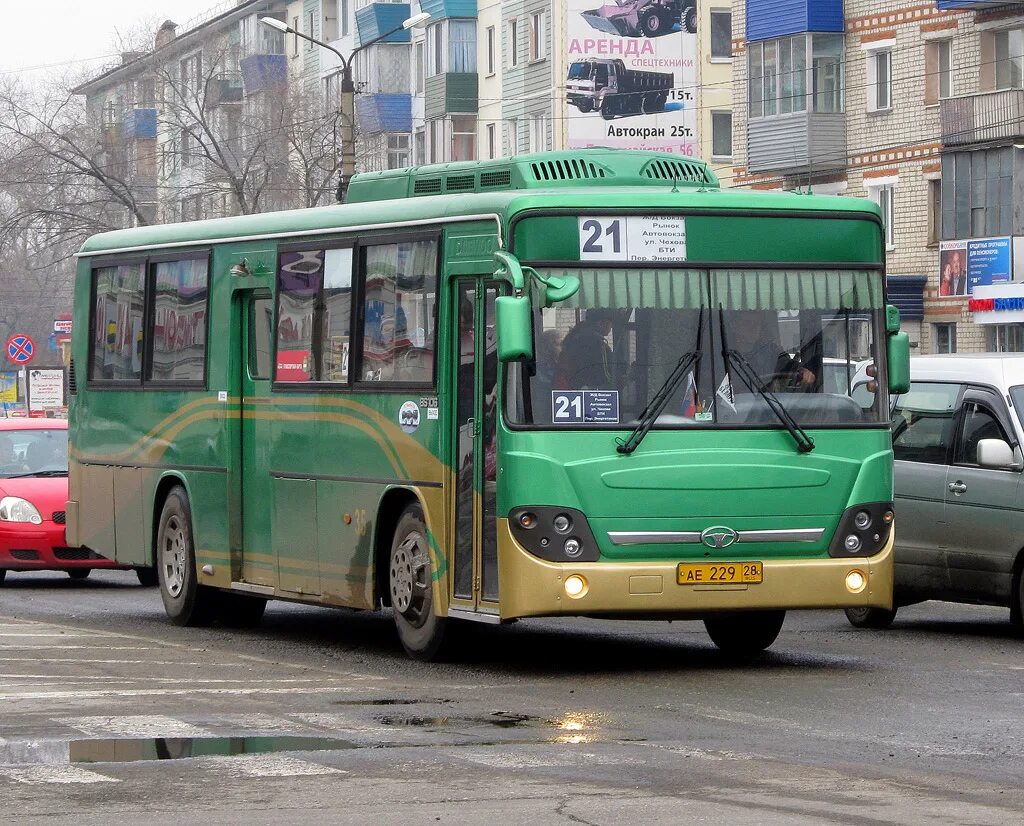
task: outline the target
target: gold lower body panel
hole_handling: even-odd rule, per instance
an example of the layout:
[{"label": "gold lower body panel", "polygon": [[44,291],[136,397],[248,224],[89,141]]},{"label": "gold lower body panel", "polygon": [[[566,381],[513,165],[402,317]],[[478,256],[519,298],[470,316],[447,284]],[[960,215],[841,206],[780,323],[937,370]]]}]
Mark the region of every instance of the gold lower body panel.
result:
[{"label": "gold lower body panel", "polygon": [[[718,611],[771,609],[813,609],[859,607],[891,608],[893,591],[893,529],[888,544],[875,556],[862,559],[764,560],[764,576],[761,584],[681,586],[676,583],[676,562],[629,562],[549,563],[530,554],[513,539],[506,518],[498,523],[501,619],[552,615],[695,616]],[[588,584],[584,596],[569,598],[564,589],[565,578],[574,574],[583,576]],[[859,570],[867,581],[862,590],[853,594],[846,585],[848,573]]]}]

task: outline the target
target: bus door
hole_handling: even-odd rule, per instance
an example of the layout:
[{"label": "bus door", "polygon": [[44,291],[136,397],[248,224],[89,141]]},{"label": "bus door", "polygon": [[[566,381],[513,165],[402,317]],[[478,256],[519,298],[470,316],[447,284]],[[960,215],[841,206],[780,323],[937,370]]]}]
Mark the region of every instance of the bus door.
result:
[{"label": "bus door", "polygon": [[233,571],[233,577],[250,584],[273,587],[278,584],[275,560],[271,543],[271,529],[273,493],[269,462],[271,445],[270,392],[272,370],[274,302],[269,292],[246,292],[240,296],[240,313],[242,337],[240,397],[241,421],[241,495],[240,499],[242,548],[241,571]]},{"label": "bus door", "polygon": [[498,413],[498,368],[495,328],[495,300],[502,286],[497,282],[461,278],[454,293],[455,300],[454,317],[458,319],[458,336],[454,338],[455,388],[456,411],[454,441],[456,487],[454,501],[455,552],[453,561],[452,606],[456,615],[459,609],[497,615],[499,597],[496,519],[496,425]]}]

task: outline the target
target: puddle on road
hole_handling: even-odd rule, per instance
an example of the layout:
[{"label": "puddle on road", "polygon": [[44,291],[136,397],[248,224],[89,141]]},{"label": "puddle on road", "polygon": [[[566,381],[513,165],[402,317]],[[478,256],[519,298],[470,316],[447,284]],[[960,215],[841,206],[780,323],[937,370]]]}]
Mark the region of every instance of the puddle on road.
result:
[{"label": "puddle on road", "polygon": [[240,737],[146,738],[83,739],[69,741],[69,763],[116,763],[155,760],[184,759],[207,756],[230,756],[284,752],[329,751],[361,748],[360,744],[341,739],[297,736],[248,736]]},{"label": "puddle on road", "polygon": [[436,705],[446,705],[455,702],[449,699],[414,699],[392,698],[377,698],[375,699],[365,699],[343,700],[334,701],[334,705],[351,706],[381,706],[425,704]]},{"label": "puddle on road", "polygon": [[512,728],[527,725],[550,725],[550,721],[545,721],[535,717],[507,712],[496,712],[492,714],[477,717],[448,715],[440,716],[402,715],[379,715],[373,718],[384,726],[433,728],[451,726],[493,726],[501,728]]}]

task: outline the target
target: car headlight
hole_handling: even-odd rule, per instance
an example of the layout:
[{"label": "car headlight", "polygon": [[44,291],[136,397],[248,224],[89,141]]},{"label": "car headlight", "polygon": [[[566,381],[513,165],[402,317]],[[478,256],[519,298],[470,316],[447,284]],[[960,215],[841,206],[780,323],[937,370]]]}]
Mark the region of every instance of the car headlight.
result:
[{"label": "car headlight", "polygon": [[9,496],[0,499],[0,521],[20,523],[29,523],[37,525],[41,524],[42,520],[40,513],[33,504],[22,498]]}]

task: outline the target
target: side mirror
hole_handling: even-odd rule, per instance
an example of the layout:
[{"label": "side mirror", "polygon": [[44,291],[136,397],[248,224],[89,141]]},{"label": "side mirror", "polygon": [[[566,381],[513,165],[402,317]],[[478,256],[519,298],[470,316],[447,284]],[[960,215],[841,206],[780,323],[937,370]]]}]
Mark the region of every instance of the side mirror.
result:
[{"label": "side mirror", "polygon": [[1013,452],[1009,445],[1001,439],[980,439],[977,445],[977,461],[980,466],[988,468],[1006,468],[1013,467],[1015,463]]},{"label": "side mirror", "polygon": [[887,352],[889,391],[894,394],[906,393],[910,386],[910,347],[909,338],[906,333],[900,332],[900,314],[897,307],[891,304],[885,306],[885,316],[887,340]]},{"label": "side mirror", "polygon": [[496,326],[498,359],[503,362],[508,362],[523,359],[530,360],[533,356],[531,299],[525,296],[501,296],[496,299]]}]

